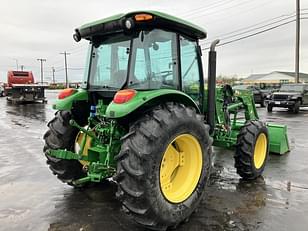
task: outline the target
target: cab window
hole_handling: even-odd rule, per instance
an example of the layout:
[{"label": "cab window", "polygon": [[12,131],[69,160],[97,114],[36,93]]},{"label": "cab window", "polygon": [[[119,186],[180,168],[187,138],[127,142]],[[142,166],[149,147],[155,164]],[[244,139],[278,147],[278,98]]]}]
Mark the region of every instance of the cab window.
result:
[{"label": "cab window", "polygon": [[197,44],[196,42],[180,36],[180,42],[181,64],[181,77],[182,79],[183,91],[193,98],[195,101],[199,101],[200,95],[200,76],[198,64],[197,48]]},{"label": "cab window", "polygon": [[135,89],[156,89],[167,88],[176,89],[178,86],[178,66],[176,62],[177,58],[176,49],[176,35],[177,34],[161,30],[156,29],[149,31],[141,31],[138,37],[133,39],[133,55],[130,69],[128,86]]}]

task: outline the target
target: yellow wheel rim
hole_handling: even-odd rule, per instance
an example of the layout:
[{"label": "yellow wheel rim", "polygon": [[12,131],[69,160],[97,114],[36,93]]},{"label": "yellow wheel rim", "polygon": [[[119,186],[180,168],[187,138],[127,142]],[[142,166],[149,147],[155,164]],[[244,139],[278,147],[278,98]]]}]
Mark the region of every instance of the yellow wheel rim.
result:
[{"label": "yellow wheel rim", "polygon": [[[81,147],[82,141],[85,135],[84,133],[80,131],[77,135],[75,140],[74,151],[77,153],[79,153]],[[92,137],[88,136],[86,137],[86,141],[82,155],[87,156],[88,154],[88,150],[91,146]],[[83,165],[88,165],[88,161],[80,160],[79,162]]]},{"label": "yellow wheel rim", "polygon": [[202,150],[200,145],[197,139],[193,136],[189,134],[184,134],[176,137],[168,146],[163,156],[160,168],[160,187],[163,194],[167,200],[173,203],[179,203],[184,201],[192,194],[196,187],[200,178],[202,170],[202,164],[203,160],[202,155]]},{"label": "yellow wheel rim", "polygon": [[260,133],[258,137],[255,145],[254,152],[254,164],[256,169],[260,169],[263,165],[266,157],[267,149],[267,138],[265,134],[264,133]]}]

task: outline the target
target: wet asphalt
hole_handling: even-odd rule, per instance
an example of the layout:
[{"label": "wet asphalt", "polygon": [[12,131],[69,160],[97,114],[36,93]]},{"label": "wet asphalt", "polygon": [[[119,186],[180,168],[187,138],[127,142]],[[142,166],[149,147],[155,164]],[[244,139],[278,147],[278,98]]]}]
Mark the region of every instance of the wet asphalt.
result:
[{"label": "wet asphalt", "polygon": [[[0,230],[43,230],[60,231],[128,230],[144,230],[138,226],[123,212],[120,204],[115,198],[116,185],[99,185],[82,190],[77,190],[58,181],[48,168],[42,151],[44,143],[42,137],[47,129],[46,124],[54,115],[51,105],[57,94],[57,91],[47,91],[48,104],[33,104],[15,105],[8,103],[4,97],[0,98]],[[263,177],[251,182],[242,181],[237,174],[233,166],[233,152],[218,148],[214,148],[215,160],[212,176],[204,198],[198,209],[187,222],[179,226],[177,230],[191,230],[195,231],[204,230],[293,230],[308,230],[308,109],[302,109],[297,116],[282,109],[276,109],[270,114],[263,108],[258,108],[260,118],[265,121],[284,124],[288,125],[288,133],[291,149],[290,153],[283,156],[271,155],[268,161]]]}]

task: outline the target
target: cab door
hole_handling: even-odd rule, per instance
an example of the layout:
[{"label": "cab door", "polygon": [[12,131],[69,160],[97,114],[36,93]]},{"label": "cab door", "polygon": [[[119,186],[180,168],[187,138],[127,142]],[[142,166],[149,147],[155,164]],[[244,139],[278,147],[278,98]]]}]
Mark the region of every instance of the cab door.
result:
[{"label": "cab door", "polygon": [[201,105],[202,97],[200,86],[201,85],[200,78],[200,72],[198,60],[198,45],[196,41],[180,36],[180,50],[181,70],[182,90],[192,98],[199,106]]}]

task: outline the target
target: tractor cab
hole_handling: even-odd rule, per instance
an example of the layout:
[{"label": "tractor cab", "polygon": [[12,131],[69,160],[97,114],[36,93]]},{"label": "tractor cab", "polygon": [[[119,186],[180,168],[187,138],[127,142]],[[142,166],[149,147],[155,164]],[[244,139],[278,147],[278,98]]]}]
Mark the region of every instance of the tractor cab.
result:
[{"label": "tractor cab", "polygon": [[108,20],[100,21],[85,25],[76,30],[74,37],[78,42],[82,37],[90,40],[89,64],[86,73],[84,86],[87,90],[97,92],[105,97],[114,95],[117,91],[125,89],[134,89],[137,91],[165,89],[172,89],[182,91],[191,97],[200,106],[203,98],[203,74],[201,62],[201,50],[198,43],[198,40],[206,37],[206,33],[202,29],[187,22],[159,12],[149,11],[151,12],[138,12],[121,15],[116,16]]}]

